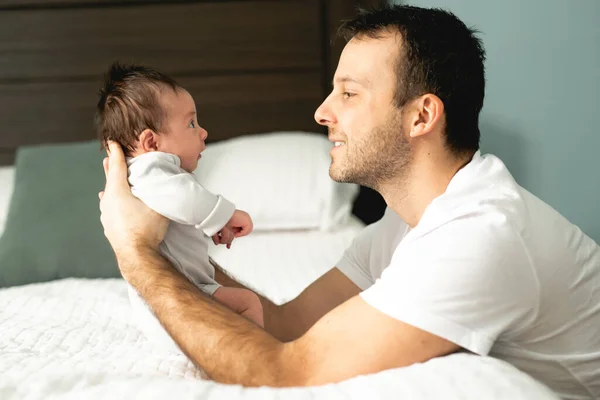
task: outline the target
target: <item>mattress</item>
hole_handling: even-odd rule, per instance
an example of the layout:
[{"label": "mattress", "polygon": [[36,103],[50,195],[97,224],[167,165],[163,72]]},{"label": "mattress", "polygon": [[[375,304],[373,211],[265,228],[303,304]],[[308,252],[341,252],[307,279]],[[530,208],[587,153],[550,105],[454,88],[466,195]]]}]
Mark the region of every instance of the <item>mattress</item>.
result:
[{"label": "mattress", "polygon": [[406,367],[354,378],[340,383],[310,388],[245,388],[235,385],[224,385],[201,379],[201,374],[183,354],[168,352],[149,343],[132,324],[125,282],[119,279],[101,280],[66,279],[54,282],[17,287],[0,290],[0,398],[4,400],[51,399],[165,399],[324,399],[328,400],[349,399],[442,399],[481,400],[557,399],[548,389],[508,364],[495,359],[464,354],[457,354]]}]

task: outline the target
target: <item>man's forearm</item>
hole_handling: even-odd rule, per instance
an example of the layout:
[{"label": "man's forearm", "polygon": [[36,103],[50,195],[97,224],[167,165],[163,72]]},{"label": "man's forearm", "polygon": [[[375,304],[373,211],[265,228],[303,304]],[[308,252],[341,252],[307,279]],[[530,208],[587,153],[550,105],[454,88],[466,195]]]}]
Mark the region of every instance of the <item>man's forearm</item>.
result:
[{"label": "man's forearm", "polygon": [[278,386],[285,384],[283,357],[284,345],[258,326],[208,298],[176,270],[158,253],[150,250],[142,249],[127,257],[120,259],[120,263],[133,263],[132,268],[127,269],[133,272],[126,278],[137,290],[154,312],[165,328],[191,360],[200,367],[213,379],[220,382],[241,384],[247,386],[267,385]]}]

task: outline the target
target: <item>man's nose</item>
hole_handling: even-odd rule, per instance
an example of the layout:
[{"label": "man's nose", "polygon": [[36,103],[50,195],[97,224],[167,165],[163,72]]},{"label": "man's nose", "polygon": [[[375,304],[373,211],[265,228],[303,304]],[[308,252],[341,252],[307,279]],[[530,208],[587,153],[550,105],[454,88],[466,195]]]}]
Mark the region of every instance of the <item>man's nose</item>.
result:
[{"label": "man's nose", "polygon": [[334,116],[330,107],[329,108],[328,99],[324,99],[326,100],[319,106],[315,112],[314,117],[315,121],[319,124],[325,126],[329,126],[334,123]]}]

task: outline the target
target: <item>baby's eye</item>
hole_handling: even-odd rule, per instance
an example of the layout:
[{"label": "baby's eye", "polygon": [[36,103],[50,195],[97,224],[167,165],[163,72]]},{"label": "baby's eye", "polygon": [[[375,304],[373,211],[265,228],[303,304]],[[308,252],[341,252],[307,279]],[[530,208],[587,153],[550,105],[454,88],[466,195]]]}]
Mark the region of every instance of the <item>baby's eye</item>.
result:
[{"label": "baby's eye", "polygon": [[196,126],[194,120],[191,120],[189,124],[189,125],[190,128],[194,128],[195,130]]}]

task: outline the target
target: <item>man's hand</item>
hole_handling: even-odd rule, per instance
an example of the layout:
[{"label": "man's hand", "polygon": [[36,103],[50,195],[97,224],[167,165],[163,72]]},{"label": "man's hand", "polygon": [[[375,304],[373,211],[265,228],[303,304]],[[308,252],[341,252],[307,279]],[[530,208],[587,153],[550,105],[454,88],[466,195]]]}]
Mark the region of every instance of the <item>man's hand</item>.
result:
[{"label": "man's hand", "polygon": [[[136,247],[142,246],[156,250],[163,239],[168,226],[168,220],[147,207],[144,203],[132,195],[127,178],[127,167],[122,149],[117,143],[109,142],[108,157],[104,159],[103,164],[106,177],[105,191],[99,193],[100,200],[101,222],[104,228],[104,232],[114,251],[118,260],[136,250]],[[123,276],[127,278],[128,272],[127,268],[132,264],[119,262],[119,267]]]}]

